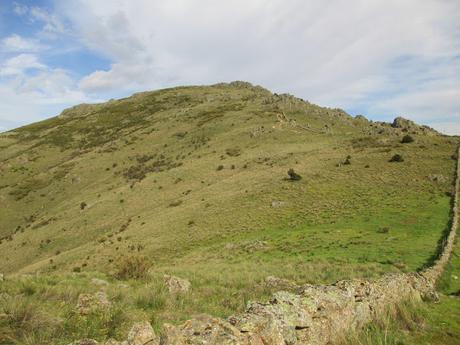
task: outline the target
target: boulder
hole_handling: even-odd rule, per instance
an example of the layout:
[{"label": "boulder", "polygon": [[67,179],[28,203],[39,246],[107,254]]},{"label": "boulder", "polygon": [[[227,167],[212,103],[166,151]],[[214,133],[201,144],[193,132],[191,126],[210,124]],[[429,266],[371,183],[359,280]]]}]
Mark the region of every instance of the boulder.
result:
[{"label": "boulder", "polygon": [[173,294],[180,294],[187,293],[191,287],[191,283],[187,280],[182,278],[177,277],[168,275],[164,275],[164,280],[165,284],[168,289],[169,292]]},{"label": "boulder", "polygon": [[132,327],[128,335],[126,343],[128,345],[160,345],[160,339],[155,333],[150,323],[146,321],[143,322],[135,323]]},{"label": "boulder", "polygon": [[164,325],[164,332],[163,345],[180,345],[197,344],[218,345],[222,344],[229,345],[249,345],[248,337],[240,332],[239,330],[226,321],[206,315],[200,315],[186,321],[183,325],[175,326],[167,324]]}]

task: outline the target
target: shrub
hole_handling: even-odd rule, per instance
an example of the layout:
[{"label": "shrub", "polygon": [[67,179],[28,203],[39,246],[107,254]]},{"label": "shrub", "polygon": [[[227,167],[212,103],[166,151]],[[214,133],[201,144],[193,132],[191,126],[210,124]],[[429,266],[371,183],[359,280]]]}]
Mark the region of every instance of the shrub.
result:
[{"label": "shrub", "polygon": [[224,166],[223,165],[219,165],[216,170],[219,171],[224,169]]},{"label": "shrub", "polygon": [[414,138],[413,137],[409,135],[406,135],[402,138],[401,143],[409,143],[414,142]]},{"label": "shrub", "polygon": [[381,233],[384,234],[389,232],[391,230],[387,227],[379,227],[381,228],[377,229],[377,233]]},{"label": "shrub", "polygon": [[80,204],[80,208],[81,210],[85,209],[87,205],[86,202],[81,202]]},{"label": "shrub", "polygon": [[345,165],[350,165],[351,163],[351,157],[352,156],[348,155],[343,163]]},{"label": "shrub", "polygon": [[403,159],[402,155],[398,154],[394,154],[396,155],[393,155],[391,159],[388,161],[393,162],[402,162],[404,161],[404,157]]},{"label": "shrub", "polygon": [[128,256],[130,257],[125,257],[120,260],[117,267],[117,271],[115,275],[117,279],[142,279],[147,276],[148,272],[152,265],[150,261],[144,256]]},{"label": "shrub", "polygon": [[302,177],[294,171],[294,169],[290,168],[292,169],[289,169],[287,173],[289,176],[289,180],[294,181],[302,180],[301,179]]}]

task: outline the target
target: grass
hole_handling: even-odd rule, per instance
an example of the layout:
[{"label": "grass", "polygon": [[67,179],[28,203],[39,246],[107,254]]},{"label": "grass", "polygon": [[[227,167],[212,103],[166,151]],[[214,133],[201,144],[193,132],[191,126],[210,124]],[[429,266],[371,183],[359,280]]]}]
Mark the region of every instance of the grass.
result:
[{"label": "grass", "polygon": [[[58,332],[63,343],[84,336],[123,338],[133,320],[150,319],[158,331],[163,322],[177,323],[197,313],[208,313],[224,317],[243,309],[249,300],[267,298],[271,292],[259,284],[268,274],[302,283],[327,283],[351,277],[376,277],[388,271],[412,271],[423,267],[436,252],[436,244],[449,222],[449,195],[455,164],[451,157],[458,143],[457,138],[413,133],[414,143],[400,144],[405,133],[390,126],[353,118],[340,110],[319,107],[291,96],[273,94],[259,87],[237,83],[202,87],[177,88],[137,94],[130,98],[66,110],[62,116],[0,134],[0,250],[3,254],[0,269],[9,279],[2,288],[5,293],[60,321],[40,328],[35,343],[44,343]],[[114,303],[113,315],[92,315],[93,319],[78,319],[73,311],[79,292],[95,292],[89,278],[98,274],[112,282],[107,292]],[[120,262],[132,256],[145,256],[152,262],[151,275],[140,280],[115,280]],[[164,291],[162,274],[172,274],[191,280],[192,288],[187,295],[172,297]],[[9,323],[0,329],[21,344],[27,344],[31,332],[20,333]],[[288,182],[286,172],[292,168],[303,179]],[[22,288],[22,274],[41,272],[40,276],[26,279]],[[404,162],[389,163],[395,153],[404,156]],[[444,175],[440,181],[430,181],[428,175]],[[127,283],[128,291],[115,287]],[[352,157],[349,164],[341,164],[346,157]],[[454,290],[456,282],[449,282]]]}]

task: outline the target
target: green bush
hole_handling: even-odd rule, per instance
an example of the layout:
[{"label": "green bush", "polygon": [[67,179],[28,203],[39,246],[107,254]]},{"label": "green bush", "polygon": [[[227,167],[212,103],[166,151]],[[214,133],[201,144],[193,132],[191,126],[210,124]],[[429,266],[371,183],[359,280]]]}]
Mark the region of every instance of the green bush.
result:
[{"label": "green bush", "polygon": [[294,171],[294,169],[290,168],[292,169],[289,169],[287,173],[289,176],[289,180],[294,181],[302,180],[301,179],[302,177]]},{"label": "green bush", "polygon": [[409,135],[406,135],[402,138],[401,143],[409,143],[414,142],[414,138],[413,137]]},{"label": "green bush", "polygon": [[402,162],[404,161],[404,157],[403,159],[402,155],[398,154],[394,154],[396,155],[393,155],[391,159],[388,161],[393,162]]}]

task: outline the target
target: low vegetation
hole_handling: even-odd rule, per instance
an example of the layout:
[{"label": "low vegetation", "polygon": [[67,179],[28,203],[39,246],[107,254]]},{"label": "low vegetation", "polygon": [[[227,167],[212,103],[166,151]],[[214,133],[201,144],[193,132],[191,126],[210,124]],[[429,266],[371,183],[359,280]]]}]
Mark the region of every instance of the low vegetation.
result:
[{"label": "low vegetation", "polygon": [[[436,252],[436,245],[449,221],[450,198],[455,162],[452,158],[459,138],[442,136],[430,129],[411,124],[411,129],[354,118],[339,109],[323,108],[289,95],[279,95],[244,82],[207,86],[175,88],[137,94],[129,98],[96,105],[79,106],[65,111],[61,116],[0,134],[0,203],[8,207],[0,207],[0,270],[7,278],[0,286],[0,316],[0,337],[17,344],[66,344],[75,339],[89,337],[101,340],[111,337],[124,340],[133,321],[149,320],[159,329],[163,322],[179,323],[194,314],[205,313],[225,317],[243,309],[249,300],[267,298],[272,291],[261,283],[268,275],[283,278],[299,283],[330,283],[339,279],[358,277],[376,277],[387,272],[414,271],[424,266]],[[106,291],[112,306],[109,314],[76,315],[75,310],[79,294],[99,292],[91,278],[109,281]],[[164,289],[163,274],[175,275],[190,280],[192,288],[187,295],[172,296]],[[439,306],[428,305],[438,317],[432,322],[422,314],[426,324],[453,323],[448,313],[457,304],[453,298],[445,297]],[[401,144],[405,134],[417,139],[410,144]]]}]

